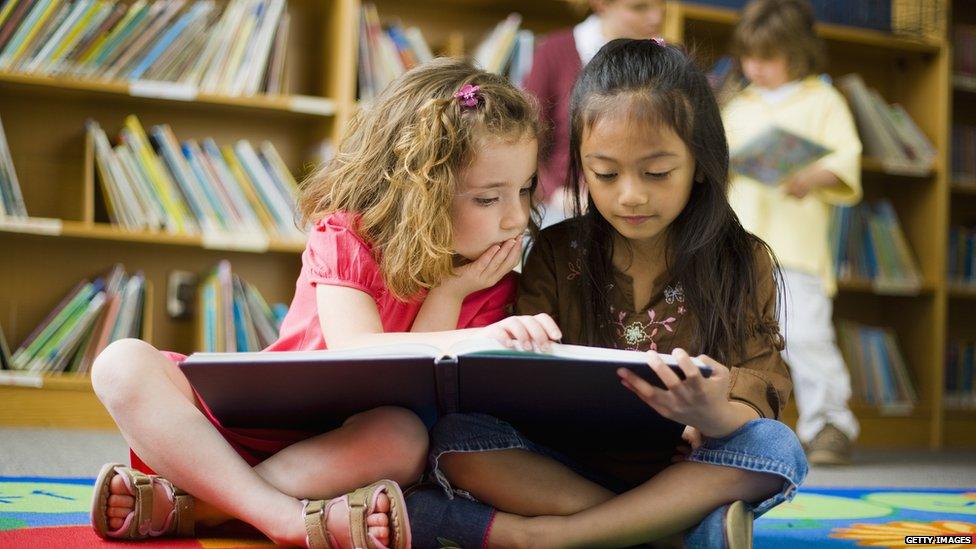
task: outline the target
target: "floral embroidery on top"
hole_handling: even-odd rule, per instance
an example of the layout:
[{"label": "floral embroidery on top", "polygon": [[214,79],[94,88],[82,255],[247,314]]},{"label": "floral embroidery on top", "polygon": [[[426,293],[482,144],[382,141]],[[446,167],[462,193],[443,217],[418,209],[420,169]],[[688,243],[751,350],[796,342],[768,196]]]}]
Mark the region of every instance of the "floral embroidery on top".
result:
[{"label": "floral embroidery on top", "polygon": [[[655,309],[649,309],[647,313],[649,321],[645,322],[638,320],[625,324],[626,312],[620,311],[615,322],[618,329],[618,335],[624,342],[629,350],[640,350],[641,344],[650,341],[649,349],[657,351],[657,343],[655,339],[662,327],[669,333],[674,333],[673,325],[676,321],[677,317],[669,317],[664,320],[657,320]],[[611,312],[615,311],[611,306]]]},{"label": "floral embroidery on top", "polygon": [[664,288],[665,303],[672,304],[676,302],[684,302],[684,297],[683,288],[680,282],[673,286],[669,285]]},{"label": "floral embroidery on top", "polygon": [[571,281],[576,279],[580,277],[582,273],[582,257],[577,257],[576,261],[571,261],[568,263],[569,273],[567,276],[567,280]]}]

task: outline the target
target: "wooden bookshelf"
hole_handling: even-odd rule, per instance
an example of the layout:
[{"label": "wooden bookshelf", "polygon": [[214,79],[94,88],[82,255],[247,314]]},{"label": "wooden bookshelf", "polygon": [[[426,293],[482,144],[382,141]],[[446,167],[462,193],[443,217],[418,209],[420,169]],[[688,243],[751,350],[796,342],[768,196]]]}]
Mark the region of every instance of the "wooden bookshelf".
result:
[{"label": "wooden bookshelf", "polygon": [[[932,357],[943,357],[946,337],[947,293],[945,274],[949,182],[947,177],[949,133],[948,97],[952,94],[949,48],[946,38],[910,38],[887,33],[832,24],[819,24],[816,31],[826,42],[828,57],[827,71],[834,79],[849,73],[860,73],[870,87],[876,88],[887,101],[902,103],[940,152],[932,170],[922,172],[893,170],[874,158],[861,159],[866,200],[885,198],[893,203],[908,241],[919,262],[923,282],[916,292],[880,288],[870,281],[839,281],[834,318],[894,328],[921,401],[909,415],[889,415],[877,409],[855,404],[851,407],[863,427],[858,445],[888,447],[939,447],[943,442],[942,363],[933,363]],[[726,52],[739,13],[733,10],[682,1],[674,13],[681,20],[675,27],[680,35],[669,37],[690,45],[706,67]]]},{"label": "wooden bookshelf", "polygon": [[[142,269],[158,291],[152,316],[154,345],[178,351],[192,351],[195,343],[194,321],[168,319],[164,309],[166,277],[171,269],[205,272],[224,257],[230,259],[235,272],[256,285],[271,302],[289,302],[300,265],[300,243],[271,241],[250,251],[225,242],[223,247],[201,237],[123,231],[91,216],[93,196],[86,196],[83,172],[84,120],[94,117],[110,134],[119,129],[126,114],[138,114],[146,126],[168,122],[180,138],[214,137],[220,144],[242,138],[272,141],[296,176],[306,172],[321,139],[337,137],[356,109],[360,0],[288,0],[294,31],[290,37],[288,73],[289,95],[242,98],[196,95],[180,89],[132,90],[131,85],[0,73],[0,110],[31,216],[61,220],[57,232],[0,227],[0,246],[16,266],[0,270],[0,322],[15,347],[75,283],[120,260],[131,271]],[[975,439],[956,435],[976,426],[976,412],[944,412],[942,404],[942,367],[931,358],[943,356],[949,323],[955,333],[968,333],[968,326],[955,327],[962,305],[971,306],[970,293],[948,288],[944,273],[950,200],[971,192],[948,182],[949,116],[953,90],[949,45],[945,39],[912,39],[882,32],[825,24],[817,27],[827,43],[832,77],[858,72],[889,101],[902,103],[940,151],[932,173],[895,173],[871,159],[863,159],[866,192],[891,199],[922,269],[924,285],[912,295],[892,295],[864,282],[841,282],[836,309],[838,317],[894,328],[923,402],[908,416],[891,416],[863,406],[853,407],[863,426],[864,445],[929,447]],[[515,0],[375,0],[381,17],[420,27],[435,53],[461,54],[471,51],[497,23],[513,11],[523,13],[523,26],[541,34],[572,25],[584,15],[568,0],[522,2]],[[0,424],[32,424],[110,426],[97,410],[77,421],[53,409],[58,401],[76,393],[93,396],[84,381],[44,379],[44,389],[0,386]],[[737,15],[736,11],[677,1],[669,3],[665,38],[692,45],[705,65],[726,49]],[[18,414],[26,399],[37,402],[39,413]],[[15,390],[19,393],[17,404],[6,396]]]}]

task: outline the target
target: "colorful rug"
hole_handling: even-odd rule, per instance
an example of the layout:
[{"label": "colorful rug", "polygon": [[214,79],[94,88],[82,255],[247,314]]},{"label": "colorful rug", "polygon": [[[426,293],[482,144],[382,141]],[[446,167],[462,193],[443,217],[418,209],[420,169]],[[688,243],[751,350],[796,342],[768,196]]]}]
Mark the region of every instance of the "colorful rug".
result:
[{"label": "colorful rug", "polygon": [[[976,536],[976,490],[910,489],[848,489],[804,488],[792,502],[780,506],[757,521],[755,526],[756,548],[837,547],[903,547],[907,536]],[[0,547],[63,547],[84,548],[93,547],[116,548],[131,546],[145,547],[146,543],[103,542],[91,531],[88,515],[93,479],[0,477]],[[228,537],[212,537],[187,540],[158,540],[151,543],[153,547],[205,548],[270,547],[265,540]]]}]

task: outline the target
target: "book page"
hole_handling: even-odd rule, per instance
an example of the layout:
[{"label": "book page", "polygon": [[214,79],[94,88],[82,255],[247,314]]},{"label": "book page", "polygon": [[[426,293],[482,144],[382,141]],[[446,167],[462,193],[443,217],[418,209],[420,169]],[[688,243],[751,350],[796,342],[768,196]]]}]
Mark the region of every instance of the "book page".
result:
[{"label": "book page", "polygon": [[[489,338],[474,338],[460,341],[449,348],[450,354],[457,356],[467,354],[492,355],[521,355],[528,359],[551,357],[556,357],[570,360],[643,364],[647,363],[647,353],[627,350],[554,343],[549,351],[525,351],[507,347],[496,341]],[[677,360],[670,354],[658,353],[662,360],[668,365],[677,366]],[[704,363],[696,358],[692,358],[693,364],[699,367],[705,367]]]},{"label": "book page", "polygon": [[734,171],[770,186],[776,186],[793,173],[821,158],[833,151],[820,144],[773,125],[733,153],[731,160]]},{"label": "book page", "polygon": [[426,357],[435,358],[443,354],[436,346],[419,343],[400,343],[362,348],[342,350],[300,351],[267,352],[205,353],[194,353],[184,362],[191,363],[199,362],[214,363],[246,363],[323,361],[381,357],[398,357],[407,358]]}]

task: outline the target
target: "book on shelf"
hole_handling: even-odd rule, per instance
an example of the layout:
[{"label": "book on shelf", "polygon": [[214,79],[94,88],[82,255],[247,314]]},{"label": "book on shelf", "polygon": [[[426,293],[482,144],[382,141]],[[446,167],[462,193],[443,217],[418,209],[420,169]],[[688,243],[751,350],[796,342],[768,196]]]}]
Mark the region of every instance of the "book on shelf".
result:
[{"label": "book on shelf", "polygon": [[952,37],[953,43],[953,69],[954,75],[961,77],[964,81],[970,82],[976,85],[976,25],[964,24],[955,24],[953,27]]},{"label": "book on shelf", "polygon": [[886,170],[923,175],[932,169],[938,152],[932,143],[903,107],[897,104],[889,105],[876,90],[869,89],[859,74],[850,74],[837,80],[838,87],[846,96],[853,112],[866,155],[879,161]]},{"label": "book on shelf", "polygon": [[258,351],[267,347],[276,340],[283,316],[277,308],[272,308],[254,286],[233,273],[229,261],[222,261],[200,282],[198,303],[200,349],[211,352],[237,352]]},{"label": "book on shelf", "polygon": [[360,99],[367,101],[375,97],[395,79],[412,68],[433,59],[433,54],[420,29],[416,27],[405,28],[397,22],[390,22],[384,28],[375,4],[366,1],[362,6],[360,15],[359,52],[359,93]]},{"label": "book on shelf", "polygon": [[893,329],[869,326],[842,319],[838,324],[838,338],[843,355],[850,371],[852,388],[855,400],[869,406],[877,407],[882,413],[895,415],[910,414],[918,401],[918,396],[908,368],[898,345],[896,336]]},{"label": "book on shelf", "polygon": [[951,155],[952,177],[954,182],[976,186],[976,126],[972,125],[954,124],[952,130]]},{"label": "book on shelf", "polygon": [[2,324],[0,324],[0,369],[9,370],[13,369],[11,354],[7,340],[3,330]]},{"label": "book on shelf", "polygon": [[949,232],[947,256],[947,278],[950,284],[961,287],[969,287],[976,288],[976,226],[955,226],[950,228]]},{"label": "book on shelf", "polygon": [[516,13],[512,13],[504,20],[497,24],[484,40],[476,48],[473,55],[474,63],[486,71],[507,76],[515,85],[520,85],[531,69],[535,44],[535,36],[532,31],[520,28],[522,23],[522,17]]},{"label": "book on shelf", "polygon": [[90,154],[94,156],[95,178],[110,222],[128,230],[158,230],[178,234],[203,234],[204,238],[231,235],[244,246],[250,242],[256,247],[266,246],[269,238],[301,241],[305,236],[296,223],[298,185],[272,143],[264,142],[256,149],[245,139],[222,148],[212,139],[179,141],[170,127],[164,124],[152,127],[147,134],[137,117],[129,115],[119,135],[118,144],[113,147],[107,135],[97,122],[91,120],[86,124]]},{"label": "book on shelf", "polygon": [[17,217],[27,217],[28,214],[18,179],[2,122],[0,120],[0,220],[6,216]]},{"label": "book on shelf", "polygon": [[128,82],[143,81],[166,82],[194,87],[205,93],[250,97],[260,93],[279,94],[286,89],[283,67],[286,61],[289,23],[286,0],[231,0],[219,3],[212,0],[8,0],[0,10],[0,70],[30,74]]},{"label": "book on shelf", "polygon": [[976,409],[976,384],[974,384],[974,376],[976,369],[976,341],[956,339],[947,343],[945,366],[945,387],[944,403],[946,408],[955,409]]},{"label": "book on shelf", "polygon": [[99,352],[112,342],[124,338],[146,336],[144,328],[147,318],[148,287],[144,276],[139,272],[129,276],[122,265],[117,264],[103,274],[91,280],[82,280],[73,288],[10,356],[10,369],[40,373],[57,372],[87,373]]},{"label": "book on shelf", "polygon": [[771,126],[734,151],[731,158],[732,169],[740,174],[751,178],[768,186],[777,186],[784,182],[793,174],[832,152],[828,147],[777,126]]},{"label": "book on shelf", "polygon": [[902,230],[893,206],[887,199],[871,203],[864,203],[848,207],[834,207],[830,223],[829,234],[834,271],[838,280],[855,280],[870,281],[876,290],[893,293],[917,293],[921,287],[922,279],[918,264]]},{"label": "book on shelf", "polygon": [[[639,352],[555,344],[549,352],[515,351],[493,340],[474,338],[460,341],[445,350],[426,344],[393,344],[355,350],[296,352],[232,353],[194,353],[180,366],[198,393],[224,425],[231,427],[276,427],[314,430],[378,406],[393,405],[408,407],[430,423],[440,415],[455,412],[477,412],[491,414],[526,430],[601,431],[657,432],[677,437],[684,427],[663,418],[621,384],[615,371],[625,367],[660,388],[665,386],[647,365],[647,354]],[[680,377],[684,377],[672,356],[660,355]],[[695,360],[703,376],[708,377],[712,369]],[[642,437],[617,437],[636,441]]]}]

